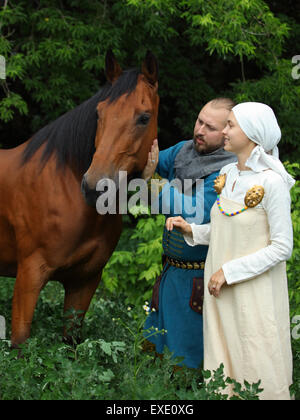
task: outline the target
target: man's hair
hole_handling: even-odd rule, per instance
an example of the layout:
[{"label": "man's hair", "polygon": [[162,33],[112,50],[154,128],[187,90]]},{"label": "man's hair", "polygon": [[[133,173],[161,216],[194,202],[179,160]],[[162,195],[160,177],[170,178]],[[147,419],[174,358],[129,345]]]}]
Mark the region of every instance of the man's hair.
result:
[{"label": "man's hair", "polygon": [[216,98],[210,101],[209,104],[215,108],[224,108],[228,110],[229,111],[231,111],[234,106],[236,105],[234,101],[230,98],[222,97],[218,98]]}]

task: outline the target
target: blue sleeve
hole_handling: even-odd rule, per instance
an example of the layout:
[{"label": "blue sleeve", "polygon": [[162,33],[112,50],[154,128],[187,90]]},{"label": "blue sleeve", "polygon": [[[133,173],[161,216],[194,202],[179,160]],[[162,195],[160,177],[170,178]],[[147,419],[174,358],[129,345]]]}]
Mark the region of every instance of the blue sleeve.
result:
[{"label": "blue sleeve", "polygon": [[161,177],[169,180],[169,181],[174,178],[174,162],[177,155],[179,151],[183,146],[186,142],[187,141],[181,141],[174,146],[159,152],[159,161],[157,166],[156,171]]},{"label": "blue sleeve", "polygon": [[172,185],[174,181],[166,182],[162,190],[157,198],[157,201],[155,205],[159,213],[163,214],[167,217],[181,216],[190,223],[205,224],[210,222],[210,214],[211,208],[216,200],[217,195],[214,189],[214,180],[219,175],[219,170],[202,179],[191,189],[183,191],[182,187],[185,188],[185,185],[181,185],[180,189],[178,189]]}]

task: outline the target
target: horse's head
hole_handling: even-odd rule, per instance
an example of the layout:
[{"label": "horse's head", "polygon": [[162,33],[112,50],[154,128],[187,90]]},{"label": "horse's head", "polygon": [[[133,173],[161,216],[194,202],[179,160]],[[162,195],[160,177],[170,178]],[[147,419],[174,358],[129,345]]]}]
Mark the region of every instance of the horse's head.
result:
[{"label": "horse's head", "polygon": [[156,58],[148,51],[143,63],[141,72],[134,70],[122,71],[111,51],[106,54],[106,74],[108,81],[109,94],[105,100],[97,104],[98,120],[95,141],[95,152],[90,166],[83,177],[81,188],[86,201],[90,205],[95,206],[100,193],[96,188],[99,181],[105,178],[114,181],[118,190],[119,171],[126,171],[129,178],[139,173],[144,169],[153,140],[157,137],[157,122],[159,101],[158,92],[158,68]]}]

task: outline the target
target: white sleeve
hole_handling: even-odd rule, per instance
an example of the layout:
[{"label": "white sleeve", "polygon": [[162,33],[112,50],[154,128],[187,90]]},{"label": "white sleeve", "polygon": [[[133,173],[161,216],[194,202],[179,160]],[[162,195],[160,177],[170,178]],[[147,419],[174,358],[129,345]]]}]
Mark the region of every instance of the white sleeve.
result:
[{"label": "white sleeve", "polygon": [[199,225],[193,223],[191,224],[192,232],[192,237],[188,235],[184,234],[184,238],[187,244],[191,246],[202,245],[209,245],[210,237],[210,229],[211,231],[210,223]]},{"label": "white sleeve", "polygon": [[227,262],[222,266],[226,280],[229,285],[241,282],[257,276],[268,270],[280,262],[287,260],[291,257],[293,246],[293,231],[290,210],[291,201],[289,191],[286,185],[280,176],[276,174],[274,175],[264,183],[265,192],[265,196],[262,203],[267,214],[270,232],[270,245],[246,256]]}]

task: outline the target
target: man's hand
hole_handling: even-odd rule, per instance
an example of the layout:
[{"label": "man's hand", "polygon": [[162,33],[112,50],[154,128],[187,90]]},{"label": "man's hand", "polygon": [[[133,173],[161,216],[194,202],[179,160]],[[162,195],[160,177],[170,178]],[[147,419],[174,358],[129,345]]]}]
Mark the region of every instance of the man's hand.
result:
[{"label": "man's hand", "polygon": [[158,141],[159,140],[155,139],[152,145],[151,150],[148,155],[148,158],[147,163],[142,173],[142,178],[146,181],[147,181],[151,178],[154,173],[157,166],[159,157],[159,152]]},{"label": "man's hand", "polygon": [[166,220],[166,229],[170,231],[174,229],[172,228],[175,226],[177,230],[184,234],[186,234],[190,236],[192,236],[192,230],[191,225],[184,220],[181,216],[176,216],[178,217],[171,217]]},{"label": "man's hand", "polygon": [[208,284],[208,289],[210,294],[216,297],[218,297],[220,292],[221,287],[226,283],[226,281],[223,270],[221,267],[217,272],[212,275]]}]

